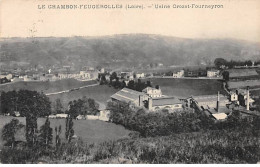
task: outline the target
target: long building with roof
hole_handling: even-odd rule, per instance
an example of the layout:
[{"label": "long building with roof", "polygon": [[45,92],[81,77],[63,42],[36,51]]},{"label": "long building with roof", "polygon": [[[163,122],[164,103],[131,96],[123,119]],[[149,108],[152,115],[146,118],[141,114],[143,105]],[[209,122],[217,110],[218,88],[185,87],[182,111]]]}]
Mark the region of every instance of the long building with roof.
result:
[{"label": "long building with roof", "polygon": [[123,89],[119,91],[111,96],[112,101],[117,101],[129,103],[133,104],[136,106],[141,107],[145,107],[149,110],[151,111],[155,111],[159,110],[166,109],[173,111],[173,110],[182,109],[182,103],[178,98],[174,97],[163,96],[155,97],[150,96],[149,91],[147,92],[145,89],[143,92],[139,92],[131,89],[125,88],[123,88]]},{"label": "long building with roof", "polygon": [[144,101],[149,99],[148,98],[148,97],[145,93],[136,91],[131,89],[125,88],[123,88],[123,89],[117,92],[111,96],[112,101],[119,101],[129,103],[135,104],[136,106],[140,106],[138,107],[144,106]]},{"label": "long building with roof", "polygon": [[172,111],[174,110],[178,110],[182,109],[182,103],[178,98],[174,97],[167,97],[163,96],[165,97],[155,98],[149,98],[148,101],[148,110],[153,111],[165,109]]}]

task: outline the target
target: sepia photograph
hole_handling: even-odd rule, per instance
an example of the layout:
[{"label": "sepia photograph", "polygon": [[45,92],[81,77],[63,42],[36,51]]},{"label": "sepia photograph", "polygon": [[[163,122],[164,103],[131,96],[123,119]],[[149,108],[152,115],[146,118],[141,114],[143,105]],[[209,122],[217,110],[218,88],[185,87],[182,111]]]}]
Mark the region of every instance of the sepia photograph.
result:
[{"label": "sepia photograph", "polygon": [[260,0],[254,0],[0,0],[0,164],[147,164],[260,164]]}]

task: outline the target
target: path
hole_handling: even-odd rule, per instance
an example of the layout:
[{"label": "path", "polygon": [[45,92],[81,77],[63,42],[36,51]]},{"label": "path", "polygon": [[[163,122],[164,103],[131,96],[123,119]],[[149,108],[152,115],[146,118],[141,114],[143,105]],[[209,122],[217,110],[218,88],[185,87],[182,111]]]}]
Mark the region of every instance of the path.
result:
[{"label": "path", "polygon": [[66,93],[81,89],[89,87],[97,86],[100,84],[98,83],[96,84],[88,85],[76,88],[74,88],[67,90],[56,92],[50,93],[46,93],[46,96],[55,95],[59,94]]}]

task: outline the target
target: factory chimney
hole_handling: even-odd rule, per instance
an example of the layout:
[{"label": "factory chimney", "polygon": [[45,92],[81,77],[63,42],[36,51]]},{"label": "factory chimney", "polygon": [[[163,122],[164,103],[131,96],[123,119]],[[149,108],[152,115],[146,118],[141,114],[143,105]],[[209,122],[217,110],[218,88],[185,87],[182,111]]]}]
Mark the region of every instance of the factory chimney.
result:
[{"label": "factory chimney", "polygon": [[219,92],[218,90],[217,99],[217,112],[219,112],[219,103],[220,99],[219,96]]},{"label": "factory chimney", "polygon": [[142,106],[142,97],[143,96],[139,95],[139,107]]},{"label": "factory chimney", "polygon": [[249,111],[249,102],[250,98],[249,93],[249,86],[247,86],[246,97],[247,95],[246,106],[246,110]]},{"label": "factory chimney", "polygon": [[152,98],[149,97],[148,100],[148,110],[152,110]]}]

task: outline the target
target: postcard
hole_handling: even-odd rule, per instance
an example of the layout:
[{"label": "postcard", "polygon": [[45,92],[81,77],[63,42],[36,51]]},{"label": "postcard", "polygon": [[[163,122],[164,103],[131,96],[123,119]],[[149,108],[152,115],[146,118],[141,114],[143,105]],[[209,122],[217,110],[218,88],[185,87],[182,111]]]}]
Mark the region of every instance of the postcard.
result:
[{"label": "postcard", "polygon": [[260,164],[260,159],[260,12],[260,0],[255,0],[0,0],[0,7],[0,164],[150,164]]}]

